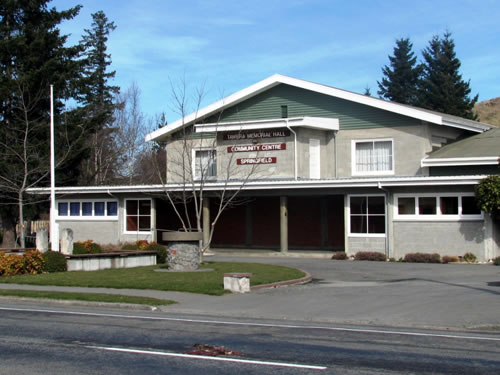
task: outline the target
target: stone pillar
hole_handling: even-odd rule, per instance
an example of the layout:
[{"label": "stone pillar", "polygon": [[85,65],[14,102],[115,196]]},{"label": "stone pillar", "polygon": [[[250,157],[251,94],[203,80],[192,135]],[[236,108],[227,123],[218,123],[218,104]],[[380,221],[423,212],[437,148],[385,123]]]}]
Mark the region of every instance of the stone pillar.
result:
[{"label": "stone pillar", "polygon": [[44,253],[48,251],[48,243],[49,245],[48,236],[48,230],[44,228],[36,230],[36,249],[41,252]]},{"label": "stone pillar", "polygon": [[203,246],[206,250],[210,250],[208,249],[210,248],[206,247],[209,241],[210,237],[211,224],[209,223],[211,222],[210,217],[210,198],[206,197],[203,198],[202,207],[202,220],[203,242]]},{"label": "stone pillar", "polygon": [[61,253],[68,255],[74,254],[73,253],[73,233],[72,229],[66,228],[62,230],[61,235]]},{"label": "stone pillar", "polygon": [[286,195],[285,196],[280,197],[280,249],[282,253],[288,253],[288,204]]}]

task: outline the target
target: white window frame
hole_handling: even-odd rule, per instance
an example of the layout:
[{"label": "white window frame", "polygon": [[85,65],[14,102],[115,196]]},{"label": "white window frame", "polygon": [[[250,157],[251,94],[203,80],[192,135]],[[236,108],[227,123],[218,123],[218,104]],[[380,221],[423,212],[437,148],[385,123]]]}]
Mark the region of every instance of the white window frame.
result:
[{"label": "white window frame", "polygon": [[[386,238],[388,228],[387,227],[387,203],[386,198],[384,194],[354,194],[348,195],[347,208],[347,217],[348,237],[365,237],[382,238]],[[351,233],[351,197],[384,197],[384,219],[385,233]]]},{"label": "white window frame", "polygon": [[[462,214],[462,197],[474,197],[474,193],[422,193],[420,194],[394,194],[394,210],[393,212],[395,221],[477,221],[484,220],[484,213],[476,214],[468,214],[466,215]],[[451,215],[449,214],[442,214],[440,205],[441,203],[440,197],[458,197],[458,214]],[[436,214],[419,214],[419,198],[425,198],[427,197],[436,198]],[[399,214],[399,198],[415,198],[415,213],[410,215]]]},{"label": "white window frame", "polygon": [[196,168],[196,153],[198,152],[211,151],[214,153],[215,157],[216,175],[212,176],[210,175],[204,176],[205,180],[216,180],[217,178],[217,149],[214,147],[204,147],[200,148],[193,148],[192,151],[192,171],[193,179],[196,180],[201,180],[202,176],[198,175]]},{"label": "white window frame", "polygon": [[[63,199],[61,200],[56,200],[56,211],[57,213],[56,220],[61,221],[118,221],[119,217],[119,204],[118,200],[112,199]],[[108,202],[112,202],[116,203],[117,207],[117,214],[112,216],[107,216],[107,206]],[[104,216],[95,216],[95,202],[104,202]],[[71,203],[80,203],[80,211],[78,216],[70,216],[70,207]],[[82,208],[84,203],[92,203],[92,215],[87,216],[83,216]],[[59,203],[68,203],[68,216],[59,216]]]},{"label": "white window frame", "polygon": [[[365,139],[351,139],[351,152],[352,176],[370,176],[391,175],[395,175],[395,163],[394,144],[394,140],[391,138],[369,138]],[[388,142],[391,141],[391,169],[382,171],[357,171],[356,167],[357,163],[356,154],[356,145],[359,143],[367,143]]]},{"label": "white window frame", "polygon": [[[125,200],[124,198],[123,213],[123,234],[152,234],[154,230],[153,229],[154,202],[152,199],[148,198],[126,198]],[[131,231],[127,230],[127,201],[139,201],[142,200],[146,200],[150,201],[150,226],[151,226],[150,230],[144,231],[139,230],[135,231]],[[148,215],[144,215],[142,216],[146,216]]]}]

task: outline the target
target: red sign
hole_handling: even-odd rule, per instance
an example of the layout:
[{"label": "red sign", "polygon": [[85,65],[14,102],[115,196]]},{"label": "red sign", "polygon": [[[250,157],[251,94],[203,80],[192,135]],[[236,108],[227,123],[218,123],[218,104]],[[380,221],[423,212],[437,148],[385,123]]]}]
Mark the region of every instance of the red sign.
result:
[{"label": "red sign", "polygon": [[264,164],[274,164],[278,161],[276,157],[257,157],[255,158],[245,158],[237,159],[237,164],[240,165]]},{"label": "red sign", "polygon": [[286,143],[282,143],[280,144],[258,144],[252,145],[254,144],[241,145],[229,146],[227,147],[227,151],[228,153],[235,152],[243,152],[266,151],[273,151],[286,150]]},{"label": "red sign", "polygon": [[265,129],[267,130],[262,130],[239,132],[225,133],[223,137],[224,140],[232,140],[259,139],[266,138],[287,137],[291,135],[290,130],[286,129]]}]

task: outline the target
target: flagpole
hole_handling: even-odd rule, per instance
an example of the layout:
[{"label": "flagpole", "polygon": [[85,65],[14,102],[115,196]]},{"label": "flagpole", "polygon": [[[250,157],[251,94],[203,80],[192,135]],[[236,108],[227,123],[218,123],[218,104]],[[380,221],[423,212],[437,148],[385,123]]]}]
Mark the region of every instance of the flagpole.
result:
[{"label": "flagpole", "polygon": [[55,158],[54,135],[54,108],[53,89],[53,85],[50,85],[50,166],[51,170],[50,171],[51,178],[50,199],[51,203],[50,210],[50,234],[51,250],[55,251],[59,251],[59,239],[58,226],[55,219],[56,217],[55,192]]}]

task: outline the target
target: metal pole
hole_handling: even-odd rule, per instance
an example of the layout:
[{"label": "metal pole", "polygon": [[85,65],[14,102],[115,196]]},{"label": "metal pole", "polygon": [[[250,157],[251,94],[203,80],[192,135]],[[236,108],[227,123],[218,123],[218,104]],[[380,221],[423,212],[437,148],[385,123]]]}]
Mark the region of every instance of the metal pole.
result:
[{"label": "metal pole", "polygon": [[54,116],[53,93],[53,85],[50,85],[50,157],[51,179],[50,199],[51,203],[50,210],[50,230],[51,250],[55,251],[59,251],[59,238],[58,227],[55,220],[56,216],[55,193],[55,161],[54,138]]}]

